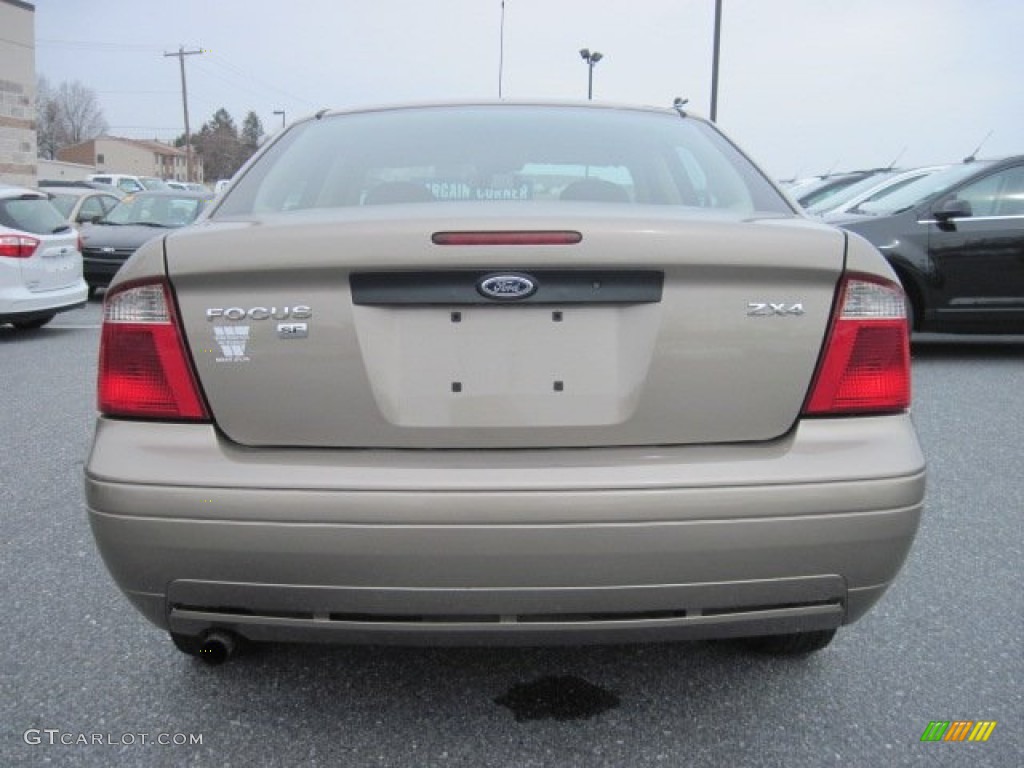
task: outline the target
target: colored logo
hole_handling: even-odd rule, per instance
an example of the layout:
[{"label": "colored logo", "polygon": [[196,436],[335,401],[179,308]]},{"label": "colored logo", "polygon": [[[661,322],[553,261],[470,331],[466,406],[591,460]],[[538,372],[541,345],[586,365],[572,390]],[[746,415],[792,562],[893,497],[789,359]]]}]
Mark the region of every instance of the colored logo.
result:
[{"label": "colored logo", "polygon": [[477,284],[478,291],[486,297],[498,300],[513,300],[526,298],[534,293],[537,289],[535,282],[525,275],[511,274],[502,274],[486,277]]},{"label": "colored logo", "polygon": [[984,742],[988,740],[997,724],[997,721],[931,721],[920,738],[921,742],[935,742],[939,741],[952,742],[970,741],[975,742]]}]

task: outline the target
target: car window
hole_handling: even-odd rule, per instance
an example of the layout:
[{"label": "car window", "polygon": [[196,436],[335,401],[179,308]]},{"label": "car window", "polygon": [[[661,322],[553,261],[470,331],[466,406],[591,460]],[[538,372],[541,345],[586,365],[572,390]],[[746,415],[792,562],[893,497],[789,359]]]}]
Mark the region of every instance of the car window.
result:
[{"label": "car window", "polygon": [[68,230],[68,224],[66,219],[48,199],[36,197],[23,197],[25,198],[0,199],[0,225],[35,234],[50,234]]},{"label": "car window", "polygon": [[902,188],[875,201],[863,203],[859,206],[859,211],[879,215],[884,215],[903,211],[934,198],[954,186],[959,182],[983,169],[988,163],[975,162],[953,166],[918,179]]},{"label": "car window", "polygon": [[921,176],[916,176],[893,182],[885,186],[867,197],[851,210],[851,212],[861,212],[864,207],[881,200],[895,193],[901,189],[919,180],[929,174],[925,174]]},{"label": "car window", "polygon": [[1007,170],[1005,182],[997,204],[996,215],[1005,216],[1024,216],[1024,165]]},{"label": "car window", "polygon": [[992,216],[995,211],[997,196],[1003,181],[1003,173],[996,173],[965,186],[957,191],[953,198],[970,203],[973,216]]},{"label": "car window", "polygon": [[79,198],[77,195],[57,194],[51,196],[50,202],[62,215],[66,219],[70,217],[72,209]]},{"label": "car window", "polygon": [[805,207],[808,212],[814,214],[820,214],[836,208],[863,193],[874,188],[886,180],[896,176],[896,172],[885,172],[877,174],[872,174],[848,185],[832,190],[831,194],[826,195]]},{"label": "car window", "polygon": [[957,191],[954,198],[970,202],[973,217],[1020,215],[1024,215],[1024,166],[1005,169],[965,186]]},{"label": "car window", "polygon": [[1024,216],[1024,166],[1003,169],[958,188],[948,200],[962,200],[971,204],[971,215],[975,217],[996,216]]},{"label": "car window", "polygon": [[87,198],[83,203],[79,211],[78,217],[79,221],[98,218],[103,216],[106,212],[102,204],[99,196],[93,196]]},{"label": "car window", "polygon": [[613,202],[715,208],[750,213],[757,211],[792,213],[787,203],[747,160],[714,130],[702,122],[671,115],[629,111],[606,113],[583,109],[550,109],[527,107],[471,107],[459,109],[427,108],[338,115],[297,125],[267,150],[225,196],[214,217],[395,203],[514,202],[561,201],[595,203]]},{"label": "car window", "polygon": [[170,189],[171,187],[161,179],[154,177],[141,177],[139,180],[144,188],[151,190],[157,190]]},{"label": "car window", "polygon": [[166,227],[178,227],[190,224],[197,218],[204,205],[205,201],[195,198],[180,198],[162,195],[133,195],[125,198],[106,218],[107,222],[120,225],[139,224]]}]

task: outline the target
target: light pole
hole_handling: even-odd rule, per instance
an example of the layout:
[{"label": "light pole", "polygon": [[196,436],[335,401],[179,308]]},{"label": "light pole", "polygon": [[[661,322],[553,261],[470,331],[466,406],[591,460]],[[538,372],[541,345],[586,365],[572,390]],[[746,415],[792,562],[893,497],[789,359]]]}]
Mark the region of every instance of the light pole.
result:
[{"label": "light pole", "polygon": [[281,117],[282,128],[286,127],[285,126],[285,116],[286,114],[284,110],[274,110],[273,113],[275,115],[280,115]]},{"label": "light pole", "polygon": [[717,122],[718,84],[721,32],[722,0],[716,0],[715,5],[714,35],[713,42],[712,81],[711,101],[710,118],[712,122]]},{"label": "light pole", "polygon": [[588,64],[588,100],[592,100],[593,88],[593,70],[595,65],[604,57],[602,53],[595,51],[590,51],[587,47],[579,51],[581,58]]}]

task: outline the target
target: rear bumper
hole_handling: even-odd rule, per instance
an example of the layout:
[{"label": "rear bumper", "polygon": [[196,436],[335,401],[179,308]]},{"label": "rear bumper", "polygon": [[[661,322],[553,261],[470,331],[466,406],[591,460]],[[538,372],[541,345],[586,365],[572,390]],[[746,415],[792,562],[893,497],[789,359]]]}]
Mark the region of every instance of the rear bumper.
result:
[{"label": "rear bumper", "polygon": [[160,626],[188,635],[223,626],[256,640],[312,640],[441,644],[599,642],[733,636],[830,628],[857,620],[880,596],[904,562],[919,521],[924,490],[924,464],[908,416],[802,422],[785,440],[749,447],[506,451],[244,451],[221,442],[212,427],[100,421],[85,476],[90,519],[100,551],[117,583],[144,614]]},{"label": "rear bumper", "polygon": [[73,285],[58,289],[33,292],[21,286],[0,287],[0,322],[8,322],[33,319],[39,317],[80,308],[86,304],[88,291],[86,283],[80,279]]}]

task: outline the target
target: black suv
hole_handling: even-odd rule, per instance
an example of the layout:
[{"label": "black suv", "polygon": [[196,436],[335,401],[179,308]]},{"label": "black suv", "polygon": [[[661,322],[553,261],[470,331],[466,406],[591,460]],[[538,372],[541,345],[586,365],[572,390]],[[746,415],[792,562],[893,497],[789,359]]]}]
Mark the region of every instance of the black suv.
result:
[{"label": "black suv", "polygon": [[919,179],[874,202],[863,204],[852,217],[833,222],[868,239],[884,254],[901,278],[911,303],[914,330],[938,332],[1012,334],[1024,334],[1024,155],[997,161],[973,161],[960,164]]}]

